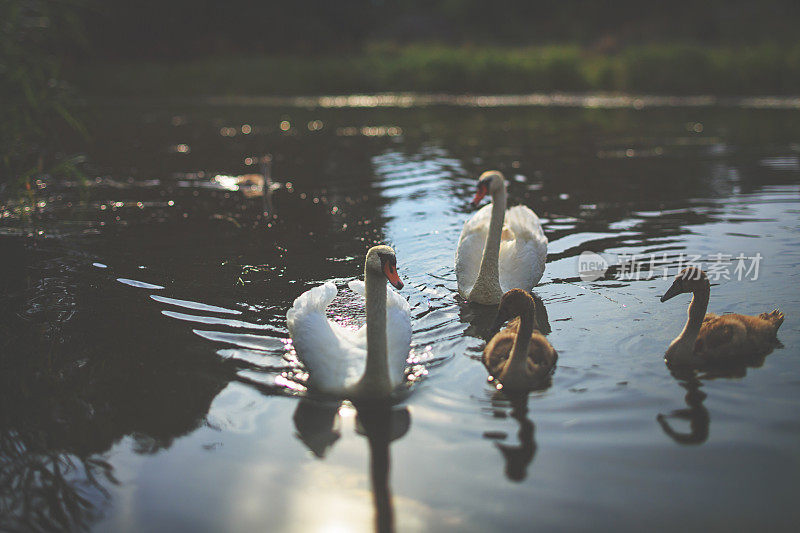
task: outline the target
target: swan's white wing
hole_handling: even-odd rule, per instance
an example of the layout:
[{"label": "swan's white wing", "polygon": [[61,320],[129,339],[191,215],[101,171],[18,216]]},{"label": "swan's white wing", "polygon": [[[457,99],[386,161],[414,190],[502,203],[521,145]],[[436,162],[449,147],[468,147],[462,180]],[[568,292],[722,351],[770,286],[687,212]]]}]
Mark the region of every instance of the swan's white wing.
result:
[{"label": "swan's white wing", "polygon": [[505,236],[501,243],[499,262],[499,269],[501,289],[505,292],[513,288],[519,288],[530,291],[542,277],[545,266],[547,251],[547,240],[538,217],[532,210],[525,206],[520,205],[511,208],[506,211],[504,223],[504,232],[509,229],[512,235]]},{"label": "swan's white wing", "polygon": [[468,298],[477,278],[486,241],[491,217],[492,203],[484,206],[465,222],[460,236],[455,258],[458,289],[462,297]]},{"label": "swan's white wing", "polygon": [[334,393],[340,393],[359,379],[364,370],[366,358],[366,339],[365,328],[356,331],[345,328],[328,320],[326,316],[326,309],[334,299],[338,292],[334,283],[328,282],[303,293],[295,300],[293,306],[287,313],[287,324],[297,355],[309,371],[309,385],[319,390]]},{"label": "swan's white wing", "polygon": [[409,355],[412,332],[409,302],[387,284],[387,353],[389,372],[394,388],[404,381],[406,364]]},{"label": "swan's white wing", "polygon": [[[387,283],[387,353],[389,372],[393,388],[404,381],[405,368],[410,349],[410,345],[412,330],[410,316],[410,304]],[[360,280],[353,280],[347,284],[353,292],[365,297],[365,282]]]}]

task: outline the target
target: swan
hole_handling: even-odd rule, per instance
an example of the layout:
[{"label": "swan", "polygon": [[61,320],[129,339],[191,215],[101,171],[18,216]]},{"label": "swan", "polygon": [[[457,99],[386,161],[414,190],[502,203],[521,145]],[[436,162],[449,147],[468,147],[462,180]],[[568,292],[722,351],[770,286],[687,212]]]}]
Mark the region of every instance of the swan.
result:
[{"label": "swan", "polygon": [[349,282],[349,288],[365,298],[366,324],[357,330],[348,329],[326,319],[326,309],[338,293],[334,282],[328,282],[307,291],[299,296],[287,313],[287,325],[297,355],[307,368],[309,389],[327,394],[355,399],[362,398],[388,397],[404,380],[405,365],[409,353],[411,336],[410,307],[407,301],[386,284],[387,279],[397,290],[404,286],[396,271],[396,257],[393,249],[388,246],[376,246],[369,249],[365,262],[365,280]]},{"label": "swan", "polygon": [[664,302],[681,293],[692,293],[693,297],[689,306],[687,322],[683,330],[677,338],[673,340],[666,352],[667,363],[679,365],[688,365],[729,360],[745,356],[751,356],[771,350],[776,338],[777,331],[785,319],[783,313],[778,310],[754,316],[735,314],[718,315],[711,313],[706,314],[710,293],[710,285],[707,275],[700,268],[689,267],[679,272],[671,286],[660,300]]},{"label": "swan", "polygon": [[516,206],[506,210],[507,193],[503,175],[497,171],[487,171],[480,176],[476,195],[471,203],[475,206],[487,194],[491,195],[492,203],[483,207],[464,224],[460,237],[455,259],[458,290],[461,296],[468,301],[488,305],[497,304],[504,293],[515,287],[530,291],[541,278],[544,272],[548,242],[537,215],[526,206]]},{"label": "swan", "polygon": [[512,319],[506,328],[496,334],[487,344],[483,352],[484,363],[492,376],[501,382],[504,390],[528,390],[542,383],[543,378],[549,376],[557,362],[557,353],[546,338],[538,331],[534,329],[536,322],[536,308],[534,300],[527,292],[520,289],[512,289],[503,295],[499,306],[497,318],[493,330],[498,329],[507,320]]}]

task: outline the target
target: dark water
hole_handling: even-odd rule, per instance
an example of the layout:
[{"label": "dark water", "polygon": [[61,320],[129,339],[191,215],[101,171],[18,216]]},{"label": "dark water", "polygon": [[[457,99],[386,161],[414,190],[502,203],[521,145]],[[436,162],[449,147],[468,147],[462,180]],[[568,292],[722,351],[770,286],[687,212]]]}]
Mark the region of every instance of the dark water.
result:
[{"label": "dark water", "polygon": [[[743,529],[765,525],[788,531],[800,518],[800,416],[800,268],[800,111],[706,107],[655,109],[413,107],[406,109],[325,109],[265,106],[191,106],[146,104],[101,107],[95,114],[88,182],[40,181],[32,206],[7,193],[2,197],[0,339],[0,530],[88,528],[99,531],[348,531],[395,527],[402,531],[564,530]],[[303,399],[301,370],[286,351],[285,312],[297,295],[327,279],[342,283],[360,274],[366,249],[375,242],[394,245],[413,317],[412,357],[419,380],[406,400],[395,407],[366,409]],[[479,356],[493,311],[472,307],[456,298],[453,255],[478,173],[492,167],[506,172],[511,203],[526,203],[541,216],[550,242],[547,269],[536,293],[544,300],[560,362],[550,385],[523,398],[506,398],[489,385]],[[688,297],[658,302],[683,255],[762,257],[757,274],[716,282],[709,311],[758,313],[780,307],[788,317],[779,334],[782,345],[760,362],[711,372],[671,373],[661,355],[683,326]],[[257,172],[264,153],[272,154],[272,176],[281,183],[267,203],[252,183],[214,177]],[[579,278],[578,256],[584,251],[604,252],[613,266],[604,278],[589,282]],[[656,278],[628,279],[621,264],[634,253],[648,275],[653,253]],[[359,314],[346,293],[334,311],[348,317]]]}]

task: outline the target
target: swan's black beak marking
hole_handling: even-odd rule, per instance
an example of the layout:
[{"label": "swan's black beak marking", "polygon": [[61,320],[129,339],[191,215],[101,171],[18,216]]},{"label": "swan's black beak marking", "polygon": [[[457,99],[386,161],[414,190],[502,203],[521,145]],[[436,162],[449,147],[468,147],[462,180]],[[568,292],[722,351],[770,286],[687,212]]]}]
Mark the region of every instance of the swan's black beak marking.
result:
[{"label": "swan's black beak marking", "polygon": [[400,279],[396,269],[396,257],[389,255],[379,254],[382,264],[382,269],[388,281],[397,289],[401,289],[404,285]]},{"label": "swan's black beak marking", "polygon": [[668,300],[681,293],[681,289],[677,282],[674,282],[668,290],[660,299],[662,303]]},{"label": "swan's black beak marking", "polygon": [[477,207],[480,201],[485,197],[489,190],[489,179],[483,179],[479,181],[477,191],[471,203],[472,207]]}]

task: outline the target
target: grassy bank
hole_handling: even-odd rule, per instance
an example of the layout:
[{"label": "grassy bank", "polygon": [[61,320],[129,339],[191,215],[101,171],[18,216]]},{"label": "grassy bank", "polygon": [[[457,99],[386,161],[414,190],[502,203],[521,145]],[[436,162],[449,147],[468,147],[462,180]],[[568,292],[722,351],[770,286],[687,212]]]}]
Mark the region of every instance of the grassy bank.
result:
[{"label": "grassy bank", "polygon": [[374,46],[361,53],[349,56],[295,57],[219,57],[184,63],[145,63],[96,65],[78,68],[72,72],[73,81],[89,96],[297,95],[370,92],[523,93],[545,91],[605,91],[634,93],[743,95],[800,94],[800,43],[790,48],[769,45],[737,48],[711,48],[688,45],[632,46],[607,54],[572,46],[557,46],[514,48],[488,47],[451,47],[435,45],[415,45],[404,47]]},{"label": "grassy bank", "polygon": [[81,176],[78,166],[81,157],[66,155],[62,141],[64,134],[84,136],[86,132],[76,113],[76,100],[62,76],[63,50],[67,44],[79,41],[81,31],[74,19],[74,10],[84,1],[77,0],[73,2],[21,1],[16,2],[0,1],[0,98],[0,194],[8,188],[15,194],[22,194],[32,202],[33,196],[31,183],[38,176],[50,174]]}]

